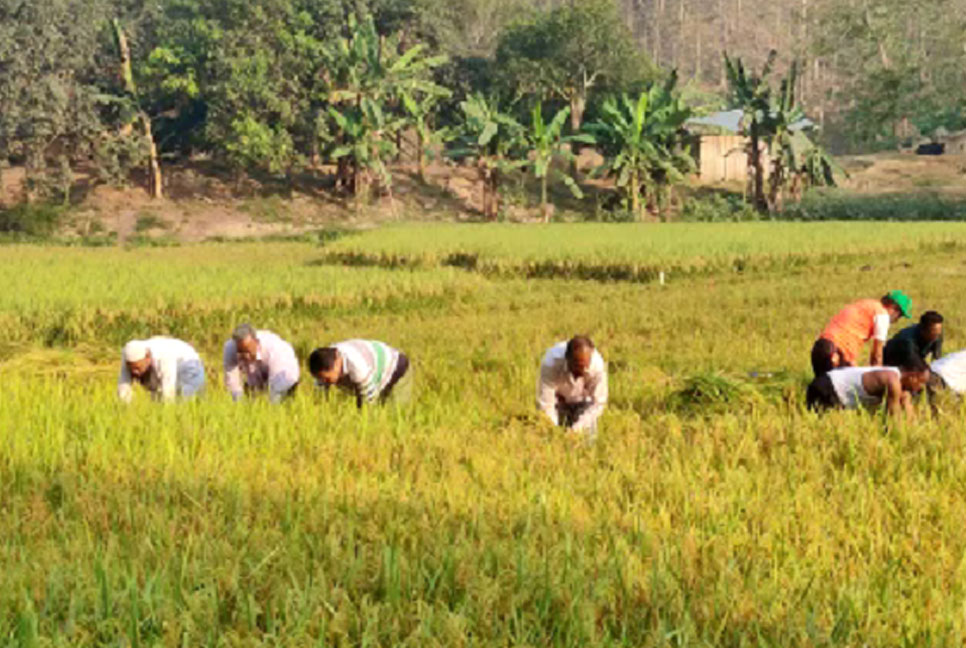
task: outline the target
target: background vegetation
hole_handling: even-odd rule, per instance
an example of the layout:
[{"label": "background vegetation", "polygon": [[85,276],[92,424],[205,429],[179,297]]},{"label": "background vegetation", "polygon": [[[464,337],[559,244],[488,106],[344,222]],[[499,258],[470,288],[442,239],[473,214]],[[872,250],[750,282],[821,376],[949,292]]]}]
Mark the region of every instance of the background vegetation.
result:
[{"label": "background vegetation", "polygon": [[[481,155],[481,177],[494,199],[480,211],[494,218],[508,171],[530,164],[536,151],[566,153],[561,144],[592,126],[611,178],[626,192],[624,209],[639,217],[638,188],[651,212],[659,213],[675,200],[666,190],[690,170],[680,126],[690,114],[724,107],[760,111],[725,65],[724,54],[752,70],[775,69],[767,99],[762,138],[773,149],[772,174],[783,188],[770,187],[767,207],[781,212],[782,196],[829,175],[828,160],[820,154],[803,155],[786,126],[806,113],[823,126],[827,146],[867,150],[962,125],[962,50],[950,44],[964,13],[959,0],[942,0],[914,10],[899,3],[868,8],[814,0],[773,3],[767,7],[738,0],[691,0],[538,2],[533,0],[364,0],[165,0],[147,5],[120,0],[3,0],[0,4],[0,172],[10,164],[25,171],[22,190],[0,183],[0,203],[78,201],[93,185],[137,182],[159,197],[172,185],[164,170],[201,160],[242,187],[248,178],[293,187],[334,189],[365,204],[373,195],[393,197],[393,167],[411,163],[425,182],[425,163],[456,147],[472,163]],[[471,106],[478,102],[521,125],[512,141],[493,136]],[[551,139],[534,115],[539,104],[546,122],[565,108],[567,128],[557,128]],[[764,189],[758,187],[750,201],[764,210]],[[456,144],[471,136],[486,152]],[[575,164],[564,178],[578,181]],[[808,169],[810,181],[794,177]],[[551,217],[544,198],[542,216]]]}]

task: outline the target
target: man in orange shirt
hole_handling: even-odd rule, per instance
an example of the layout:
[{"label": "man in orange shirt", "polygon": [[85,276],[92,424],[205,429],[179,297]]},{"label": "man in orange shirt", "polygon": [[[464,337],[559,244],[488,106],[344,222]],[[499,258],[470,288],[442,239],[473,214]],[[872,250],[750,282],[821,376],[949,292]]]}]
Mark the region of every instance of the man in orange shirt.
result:
[{"label": "man in orange shirt", "polygon": [[879,300],[869,299],[860,300],[848,305],[832,318],[813,346],[811,356],[812,365],[816,378],[837,367],[855,366],[864,343],[872,338],[873,344],[869,362],[870,366],[881,366],[883,361],[883,349],[888,336],[889,325],[902,317],[910,317],[912,305],[909,297],[901,291],[893,290]]}]

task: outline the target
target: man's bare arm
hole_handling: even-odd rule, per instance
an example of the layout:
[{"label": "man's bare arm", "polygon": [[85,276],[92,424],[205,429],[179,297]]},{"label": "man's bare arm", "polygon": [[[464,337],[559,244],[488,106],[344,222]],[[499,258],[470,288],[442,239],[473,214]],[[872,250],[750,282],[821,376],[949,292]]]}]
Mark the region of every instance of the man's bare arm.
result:
[{"label": "man's bare arm", "polygon": [[915,418],[916,414],[913,402],[913,398],[911,392],[903,392],[901,398],[902,407],[906,415],[910,420]]},{"label": "man's bare arm", "polygon": [[886,391],[888,412],[892,416],[897,417],[905,406],[907,413],[911,413],[911,406],[908,399],[903,398],[904,394],[899,377],[892,372],[876,372],[876,374],[888,374],[879,378],[885,382],[884,387]]},{"label": "man's bare arm", "polygon": [[883,362],[883,355],[884,343],[880,340],[872,340],[872,348],[870,356],[870,366],[882,366]]},{"label": "man's bare arm", "polygon": [[890,415],[896,416],[901,412],[903,391],[899,377],[895,372],[887,370],[867,372],[862,378],[863,386],[868,394],[882,397],[885,402]]}]

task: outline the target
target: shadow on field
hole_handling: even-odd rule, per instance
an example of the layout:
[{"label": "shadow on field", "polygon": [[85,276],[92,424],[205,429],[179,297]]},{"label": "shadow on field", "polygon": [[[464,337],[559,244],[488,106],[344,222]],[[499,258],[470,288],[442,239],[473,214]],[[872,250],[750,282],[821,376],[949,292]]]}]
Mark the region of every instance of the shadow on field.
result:
[{"label": "shadow on field", "polygon": [[[195,646],[221,634],[254,640],[273,639],[302,644],[314,639],[394,645],[428,630],[444,645],[457,645],[467,633],[494,645],[508,645],[525,636],[529,645],[653,645],[673,633],[707,645],[742,645],[749,635],[770,645],[799,645],[806,633],[818,643],[832,631],[840,640],[861,633],[860,619],[848,605],[831,615],[824,628],[809,622],[829,592],[805,579],[790,581],[785,595],[797,605],[770,608],[769,615],[750,615],[731,598],[737,593],[753,597],[762,566],[758,556],[748,554],[717,561],[713,543],[695,545],[692,527],[657,529],[605,517],[577,524],[536,495],[529,504],[509,506],[501,500],[451,497],[457,506],[421,498],[417,492],[399,498],[384,491],[329,494],[324,489],[278,483],[255,486],[240,474],[208,476],[192,471],[180,479],[157,477],[158,468],[88,467],[85,471],[50,474],[34,466],[12,465],[16,479],[5,494],[12,510],[30,509],[31,516],[12,523],[7,534],[29,533],[30,544],[54,557],[45,570],[46,604],[22,608],[23,598],[0,599],[0,615],[30,624],[36,636],[97,637],[104,643],[157,643],[167,628],[180,628],[179,640]],[[433,471],[433,458],[410,453],[397,468],[401,475],[418,463]],[[7,574],[18,589],[30,592],[32,571]],[[465,471],[474,480],[470,465],[436,465],[435,469]],[[629,498],[636,491],[632,478],[620,486]],[[71,596],[55,596],[67,582]],[[68,539],[70,552],[57,551]],[[62,618],[69,613],[71,622],[66,630]]]}]

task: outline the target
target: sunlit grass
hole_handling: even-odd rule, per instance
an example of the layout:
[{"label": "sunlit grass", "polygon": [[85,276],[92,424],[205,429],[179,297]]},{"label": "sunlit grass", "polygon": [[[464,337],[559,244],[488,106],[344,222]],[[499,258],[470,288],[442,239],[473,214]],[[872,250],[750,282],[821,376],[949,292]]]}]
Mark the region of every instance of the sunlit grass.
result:
[{"label": "sunlit grass", "polygon": [[[786,272],[674,278],[667,285],[485,278],[456,269],[405,271],[312,265],[324,250],[305,244],[152,248],[138,264],[122,250],[0,249],[2,279],[17,289],[0,295],[0,317],[9,335],[0,345],[0,637],[8,645],[495,645],[801,645],[960,645],[964,634],[966,430],[963,405],[946,402],[939,417],[902,425],[843,412],[816,419],[801,407],[810,344],[827,317],[849,299],[903,287],[919,309],[936,308],[948,316],[948,349],[961,348],[966,268],[957,254],[901,257],[879,254]],[[350,398],[321,399],[306,380],[293,400],[277,408],[261,401],[233,405],[220,385],[219,350],[232,325],[242,318],[276,329],[304,354],[315,345],[357,335],[387,340],[413,357],[416,400],[409,408],[356,411]],[[538,420],[532,401],[537,361],[548,344],[577,332],[591,333],[610,365],[612,398],[596,445],[587,446]],[[197,402],[160,407],[141,395],[127,408],[113,398],[119,349],[126,336],[175,334],[198,346],[209,370],[208,392]]]},{"label": "sunlit grass", "polygon": [[686,223],[666,225],[576,224],[535,227],[503,224],[465,225],[409,225],[379,229],[338,241],[326,247],[322,257],[333,262],[388,267],[462,267],[489,275],[536,277],[648,281],[658,278],[660,272],[683,275],[731,272],[786,270],[793,267],[807,269],[811,264],[847,261],[870,255],[908,255],[961,248],[966,232],[966,223],[914,223],[835,222],[821,223],[760,222],[756,223]]}]

